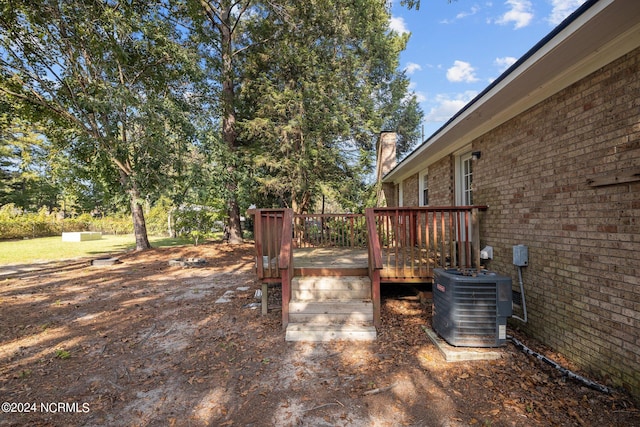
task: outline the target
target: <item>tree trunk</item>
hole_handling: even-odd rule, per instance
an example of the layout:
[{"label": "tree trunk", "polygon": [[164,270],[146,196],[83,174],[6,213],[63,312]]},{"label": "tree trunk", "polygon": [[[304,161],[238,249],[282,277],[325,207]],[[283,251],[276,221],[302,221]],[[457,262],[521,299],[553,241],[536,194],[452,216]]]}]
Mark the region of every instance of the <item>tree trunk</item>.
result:
[{"label": "tree trunk", "polygon": [[239,244],[243,243],[242,231],[241,227],[240,214],[240,210],[238,205],[235,200],[229,200],[228,204],[229,220],[228,226],[229,228],[229,236],[228,243],[233,244]]},{"label": "tree trunk", "polygon": [[130,198],[130,200],[136,244],[136,250],[143,250],[150,249],[151,247],[148,239],[146,225],[143,208],[140,202],[140,197],[139,192],[134,183],[131,183],[131,187],[128,191]]},{"label": "tree trunk", "polygon": [[291,207],[296,215],[307,213],[308,211],[311,200],[311,195],[309,191],[303,190],[301,194],[298,193],[294,190],[292,190]]},{"label": "tree trunk", "polygon": [[231,163],[228,167],[229,177],[230,181],[227,185],[228,194],[227,209],[229,233],[229,244],[239,244],[243,242],[240,215],[240,211],[237,199],[237,190],[235,156],[237,148],[236,118],[235,103],[233,59],[233,40],[231,16],[231,6],[223,14],[224,25],[220,26],[221,37],[223,77],[222,86],[222,108],[223,112],[222,125],[222,135],[223,139],[231,153]]}]

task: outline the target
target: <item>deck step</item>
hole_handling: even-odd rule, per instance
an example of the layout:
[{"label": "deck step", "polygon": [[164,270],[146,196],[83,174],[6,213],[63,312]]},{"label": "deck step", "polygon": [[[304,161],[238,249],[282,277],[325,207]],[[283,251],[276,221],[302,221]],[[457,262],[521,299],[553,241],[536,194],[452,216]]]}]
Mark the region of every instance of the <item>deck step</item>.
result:
[{"label": "deck step", "polygon": [[368,276],[330,275],[295,276],[291,285],[291,299],[289,303],[289,322],[286,332],[286,341],[326,341],[342,339],[349,340],[372,340],[376,338],[376,330],[373,324],[373,304],[371,300],[371,282]]},{"label": "deck step", "polygon": [[322,342],[344,339],[345,340],[371,341],[376,339],[376,330],[374,326],[365,324],[355,324],[351,323],[339,324],[310,324],[290,323],[287,327],[285,341],[299,341]]},{"label": "deck step", "polygon": [[368,268],[364,267],[294,267],[294,276],[335,276],[342,277],[365,276],[368,274]]},{"label": "deck step", "polygon": [[332,300],[326,301],[292,301],[289,305],[289,312],[290,322],[295,323],[329,323],[352,322],[373,322],[373,305],[371,301],[360,301],[348,300],[344,301]]},{"label": "deck step", "polygon": [[328,277],[324,276],[312,276],[308,277],[297,277],[292,280],[292,300],[297,301],[317,301],[340,300],[371,300],[371,280],[367,277],[354,276],[338,277],[332,276]]}]

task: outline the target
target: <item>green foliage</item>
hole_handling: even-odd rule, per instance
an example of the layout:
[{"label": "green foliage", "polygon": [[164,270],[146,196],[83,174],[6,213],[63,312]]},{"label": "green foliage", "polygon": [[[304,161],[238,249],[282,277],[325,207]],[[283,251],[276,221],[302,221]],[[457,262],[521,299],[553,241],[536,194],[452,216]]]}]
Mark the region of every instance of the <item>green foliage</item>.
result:
[{"label": "green foliage", "polygon": [[84,231],[96,231],[108,234],[131,234],[133,229],[130,217],[120,214],[115,214],[107,217],[95,218],[88,214],[83,214],[76,217],[63,219],[61,214],[55,211],[50,213],[45,207],[36,213],[25,212],[11,204],[0,207],[0,239],[18,239],[42,237],[59,235],[63,232]]},{"label": "green foliage", "polygon": [[178,235],[183,236],[187,236],[193,239],[196,246],[200,240],[210,237],[216,232],[221,231],[219,225],[221,216],[219,211],[206,206],[192,206],[184,206],[177,210],[175,214],[176,218],[175,225]]},{"label": "green foliage", "polygon": [[13,239],[53,235],[59,230],[54,216],[48,215],[45,209],[41,209],[38,213],[28,213],[24,214],[21,209],[12,204],[8,204],[0,208],[0,239]]},{"label": "green foliage", "polygon": [[[26,212],[13,204],[8,204],[0,207],[0,239],[5,240],[43,237],[61,235],[62,232],[87,231],[96,231],[104,234],[115,235],[129,234],[133,233],[133,226],[130,215],[123,213],[115,213],[95,217],[87,213],[72,217],[63,218],[63,214],[57,211],[50,212],[45,208],[40,209],[37,213]],[[178,235],[190,237],[197,243],[203,239],[211,236],[216,232],[221,232],[221,225],[222,215],[218,209],[205,206],[187,205],[179,209],[175,208],[168,199],[163,197],[147,212],[147,228],[152,236],[168,236],[170,232],[168,224],[170,215],[172,215],[172,227],[178,231]]]},{"label": "green foliage", "polygon": [[[82,230],[77,230],[78,226],[73,219],[65,219],[64,224],[65,231],[98,231],[107,234],[120,235],[133,233],[133,225],[130,216],[123,214],[112,214],[112,215],[96,218],[92,218],[90,222],[84,223],[90,228]],[[69,222],[72,227],[77,229],[72,230],[68,230]],[[85,214],[83,215],[85,218],[89,215]]]},{"label": "green foliage", "polygon": [[141,203],[147,195],[165,186],[174,168],[180,167],[185,142],[191,141],[193,134],[190,116],[196,110],[190,108],[191,79],[195,77],[199,62],[183,33],[169,15],[174,10],[172,2],[160,0],[145,2],[113,2],[50,1],[36,2],[17,0],[0,8],[0,49],[11,53],[0,56],[0,92],[16,103],[31,108],[39,121],[47,123],[47,137],[71,158],[89,176],[96,178],[108,189],[116,189],[128,197],[139,249],[148,246]]},{"label": "green foliage", "polygon": [[[0,205],[11,203],[21,209],[20,219],[0,219],[0,237],[15,238],[57,234],[63,229],[97,229],[110,233],[130,232],[133,225],[118,212],[132,213],[135,235],[172,233],[175,206],[204,205],[233,217],[253,203],[259,206],[293,206],[298,211],[309,210],[323,193],[345,209],[359,212],[370,197],[367,181],[375,153],[374,140],[381,129],[399,132],[399,154],[409,149],[417,138],[417,127],[422,114],[415,98],[409,93],[407,76],[398,71],[399,55],[409,37],[390,32],[388,3],[372,0],[233,1],[229,0],[120,2],[44,1],[13,0],[0,8]],[[197,241],[209,230],[211,219],[183,215],[183,227]],[[35,212],[42,206],[74,216],[63,220]],[[75,216],[83,212],[101,213],[101,219]],[[144,238],[136,241],[144,248]]]},{"label": "green foliage", "polygon": [[286,18],[259,27],[258,38],[266,40],[245,53],[243,80],[239,86],[242,119],[239,123],[241,140],[249,147],[247,151],[252,162],[256,193],[269,194],[299,212],[308,211],[323,189],[333,188],[343,196],[348,205],[363,205],[363,197],[367,192],[364,182],[370,170],[375,151],[373,142],[382,128],[400,131],[409,145],[414,141],[421,114],[414,97],[408,97],[408,80],[405,75],[397,71],[400,51],[406,46],[407,36],[399,35],[389,30],[389,13],[382,2],[366,0],[354,1],[333,0],[313,1],[306,0],[287,3],[284,7]]},{"label": "green foliage", "polygon": [[23,209],[35,211],[42,206],[54,207],[59,189],[52,181],[52,170],[49,155],[51,146],[50,142],[43,137],[37,127],[16,118],[11,118],[5,113],[0,119],[0,182],[0,205],[12,203]]},{"label": "green foliage", "polygon": [[[419,11],[420,4],[420,0],[400,0],[400,5],[409,8],[407,9],[412,9],[414,8]],[[448,0],[449,3],[453,0]]]},{"label": "green foliage", "polygon": [[57,349],[55,352],[55,357],[59,359],[64,360],[68,359],[71,357],[71,353],[70,352],[63,349]]},{"label": "green foliage", "polygon": [[171,234],[169,228],[169,220],[170,212],[174,209],[171,202],[168,198],[163,196],[151,207],[146,216],[146,223],[148,232],[152,235],[167,235]]}]

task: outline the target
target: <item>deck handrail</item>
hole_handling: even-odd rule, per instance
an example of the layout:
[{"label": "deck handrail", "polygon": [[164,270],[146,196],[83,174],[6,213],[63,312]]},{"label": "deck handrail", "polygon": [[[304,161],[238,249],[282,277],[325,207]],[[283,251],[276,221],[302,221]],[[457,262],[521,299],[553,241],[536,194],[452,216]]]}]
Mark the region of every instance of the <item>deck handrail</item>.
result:
[{"label": "deck handrail", "polygon": [[371,282],[371,290],[373,309],[373,314],[374,326],[378,329],[381,325],[381,303],[380,280],[380,273],[383,267],[381,249],[375,218],[375,213],[373,208],[367,208],[365,211],[365,217],[367,232],[368,264],[369,277]]},{"label": "deck handrail", "polygon": [[379,239],[371,237],[377,236],[377,231],[375,219],[375,212],[373,208],[366,208],[365,214],[368,238],[368,242],[367,246],[371,256],[369,262],[371,268],[376,269],[382,269],[382,259],[380,243]]},{"label": "deck handrail", "polygon": [[289,320],[289,304],[291,297],[291,282],[294,276],[293,253],[293,235],[292,231],[293,221],[293,209],[285,209],[283,215],[283,223],[281,239],[280,252],[278,260],[282,287],[282,320],[283,328],[287,327]]},{"label": "deck handrail", "polygon": [[364,225],[364,215],[360,214],[347,213],[343,214],[328,213],[316,214],[313,213],[309,214],[294,214],[294,244],[296,248],[311,247],[357,247],[366,248],[366,231]]},{"label": "deck handrail", "polygon": [[390,211],[403,210],[426,211],[463,211],[465,210],[470,211],[475,208],[482,211],[488,209],[488,205],[471,205],[437,206],[430,206],[412,206],[390,207],[379,207],[373,208],[375,212]]},{"label": "deck handrail", "polygon": [[457,267],[468,268],[480,266],[480,238],[478,218],[478,212],[489,207],[481,205],[459,206],[390,207],[374,208],[376,224],[381,246],[383,265],[381,276],[385,282],[422,282],[432,279],[432,268],[441,267],[450,268]]},{"label": "deck handrail", "polygon": [[254,217],[254,234],[256,257],[256,273],[259,280],[271,282],[280,282],[280,274],[278,262],[281,240],[281,230],[284,212],[283,208],[276,208],[274,209],[249,209],[246,214]]}]

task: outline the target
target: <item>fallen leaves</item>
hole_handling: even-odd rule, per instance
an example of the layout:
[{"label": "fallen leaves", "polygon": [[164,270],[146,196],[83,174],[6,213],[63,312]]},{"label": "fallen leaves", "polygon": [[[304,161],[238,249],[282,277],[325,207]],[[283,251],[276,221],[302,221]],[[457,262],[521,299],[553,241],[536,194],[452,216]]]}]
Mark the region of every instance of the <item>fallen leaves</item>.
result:
[{"label": "fallen leaves", "polygon": [[[426,338],[422,327],[429,327],[431,304],[421,304],[414,291],[406,287],[386,287],[383,292],[382,323],[377,340],[370,343],[337,342],[305,345],[285,343],[278,310],[265,316],[242,307],[253,301],[254,291],[238,292],[231,303],[213,306],[212,301],[229,289],[249,285],[257,289],[251,269],[253,249],[249,244],[237,249],[221,244],[126,254],[123,264],[109,270],[108,281],[103,272],[78,267],[28,280],[4,280],[0,291],[5,325],[0,330],[5,353],[0,354],[0,389],[7,390],[6,399],[56,401],[64,389],[75,399],[91,403],[91,420],[57,414],[55,422],[61,425],[267,425],[428,425],[430,420],[458,425],[640,425],[638,409],[622,395],[608,396],[580,387],[509,346],[502,349],[505,358],[494,362],[446,363]],[[213,260],[209,267],[186,270],[167,267],[168,258],[201,256]],[[77,339],[69,361],[52,358],[51,349],[61,348],[69,339]],[[150,300],[136,306],[129,301],[143,295]],[[32,417],[30,423],[46,425],[47,419]],[[276,287],[269,303],[279,304]],[[92,321],[76,322],[80,310],[84,316]],[[96,284],[81,292],[77,284]],[[80,309],[67,301],[83,301]]]}]

